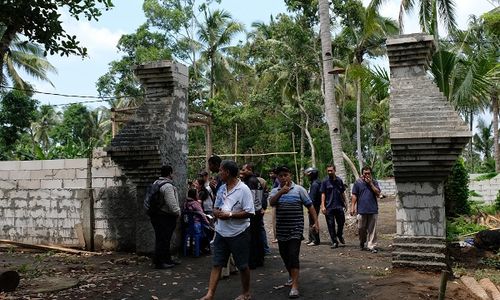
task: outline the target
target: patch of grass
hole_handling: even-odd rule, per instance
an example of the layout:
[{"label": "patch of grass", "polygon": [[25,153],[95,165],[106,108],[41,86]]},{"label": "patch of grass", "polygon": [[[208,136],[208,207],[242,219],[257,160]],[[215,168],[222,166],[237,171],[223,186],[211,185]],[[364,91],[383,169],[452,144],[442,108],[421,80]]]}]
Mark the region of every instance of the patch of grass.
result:
[{"label": "patch of grass", "polygon": [[469,197],[482,197],[481,195],[474,190],[469,190]]},{"label": "patch of grass", "polygon": [[391,273],[391,269],[387,268],[383,269],[376,269],[373,275],[377,277],[382,277],[389,276]]},{"label": "patch of grass", "polygon": [[488,227],[470,222],[469,220],[462,216],[446,221],[447,238],[449,241],[453,241],[458,240],[459,237],[462,236],[483,230],[488,228]]},{"label": "patch of grass", "polygon": [[496,215],[499,210],[498,209],[496,205],[497,204],[486,204],[483,202],[473,201],[469,201],[471,209],[471,214],[475,215],[481,212],[491,215]]},{"label": "patch of grass", "polygon": [[495,172],[490,172],[492,173],[486,173],[479,176],[474,179],[474,181],[479,181],[488,180],[493,178],[497,175],[499,174]]},{"label": "patch of grass", "polygon": [[32,279],[41,276],[43,272],[40,269],[33,265],[29,264],[23,264],[19,266],[17,270],[22,276],[28,279]]},{"label": "patch of grass", "polygon": [[500,270],[490,269],[479,269],[474,271],[473,277],[478,281],[484,278],[489,278],[495,285],[499,285],[500,283]]}]

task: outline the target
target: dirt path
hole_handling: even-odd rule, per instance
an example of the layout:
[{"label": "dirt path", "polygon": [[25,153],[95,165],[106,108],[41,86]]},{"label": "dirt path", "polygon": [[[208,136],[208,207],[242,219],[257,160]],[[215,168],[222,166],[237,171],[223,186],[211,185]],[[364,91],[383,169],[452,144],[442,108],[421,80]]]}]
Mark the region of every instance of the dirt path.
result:
[{"label": "dirt path", "polygon": [[[0,299],[190,299],[199,299],[206,291],[211,263],[211,256],[204,256],[199,258],[183,257],[182,264],[170,270],[151,270],[149,259],[130,254],[121,254],[111,253],[100,256],[82,257],[71,255],[48,253],[21,253],[16,251],[0,252],[0,268],[12,268],[22,269],[24,276],[20,286],[16,292],[8,294],[0,294]],[[325,220],[321,217],[321,230],[322,244],[315,247],[301,246],[301,266],[300,291],[303,299],[437,299],[439,282],[439,275],[407,271],[391,270],[391,244],[395,229],[395,216],[394,199],[384,199],[381,203],[378,229],[379,235],[380,252],[376,254],[359,250],[354,225],[346,230],[346,246],[335,249],[330,249]],[[289,289],[281,286],[288,278],[275,244],[270,243],[272,254],[266,257],[265,266],[252,271],[251,287],[253,299],[287,299]],[[240,293],[239,275],[232,275],[227,279],[221,280],[217,289],[216,299],[233,299]],[[70,282],[69,278],[77,279],[79,283],[74,287],[56,292],[43,292],[43,288],[57,287],[57,284],[44,280],[44,276],[61,278],[58,282]],[[473,299],[460,284],[450,281],[448,285],[447,299]],[[266,216],[267,224],[270,224],[270,216]]]}]

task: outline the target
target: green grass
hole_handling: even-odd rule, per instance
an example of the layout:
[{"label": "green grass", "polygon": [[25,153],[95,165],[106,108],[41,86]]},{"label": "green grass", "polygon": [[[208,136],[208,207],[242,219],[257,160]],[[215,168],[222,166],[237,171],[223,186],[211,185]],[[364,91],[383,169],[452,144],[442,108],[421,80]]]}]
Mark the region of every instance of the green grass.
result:
[{"label": "green grass", "polygon": [[447,221],[447,240],[452,241],[458,240],[459,237],[474,233],[488,228],[488,227],[473,223],[468,220],[462,216]]},{"label": "green grass", "polygon": [[474,179],[474,181],[479,181],[488,180],[493,178],[497,175],[499,174],[495,172],[490,172],[492,173],[486,173],[479,176]]}]

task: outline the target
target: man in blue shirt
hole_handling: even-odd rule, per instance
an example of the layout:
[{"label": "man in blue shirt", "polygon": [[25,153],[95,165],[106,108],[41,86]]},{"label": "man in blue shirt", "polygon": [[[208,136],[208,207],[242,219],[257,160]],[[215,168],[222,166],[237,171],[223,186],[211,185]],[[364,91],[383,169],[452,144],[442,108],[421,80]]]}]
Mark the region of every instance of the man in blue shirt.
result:
[{"label": "man in blue shirt", "polygon": [[328,177],[322,182],[320,190],[321,194],[321,210],[325,216],[332,244],[331,248],[337,248],[339,243],[345,244],[345,241],[343,237],[343,230],[345,222],[345,208],[346,210],[345,187],[341,178],[336,176],[336,167],[330,164],[327,168]]},{"label": "man in blue shirt", "polygon": [[276,226],[278,243],[280,255],[284,263],[289,274],[291,288],[289,294],[289,298],[299,298],[298,282],[300,266],[299,259],[301,241],[303,238],[304,220],[303,211],[303,206],[307,207],[309,214],[314,220],[313,230],[319,231],[319,224],[312,203],[306,191],[303,187],[292,182],[291,173],[290,168],[283,166],[276,169],[280,183],[279,187],[273,188],[269,196],[271,206],[276,207]]},{"label": "man in blue shirt", "polygon": [[[362,176],[354,183],[352,191],[352,202],[351,215],[357,215],[359,235],[360,245],[361,250],[369,250],[376,254],[377,251],[376,247],[377,243],[376,226],[378,214],[378,202],[377,200],[381,192],[378,182],[372,179],[372,169],[368,166],[364,166],[362,169]],[[365,249],[365,243],[367,244]]]}]

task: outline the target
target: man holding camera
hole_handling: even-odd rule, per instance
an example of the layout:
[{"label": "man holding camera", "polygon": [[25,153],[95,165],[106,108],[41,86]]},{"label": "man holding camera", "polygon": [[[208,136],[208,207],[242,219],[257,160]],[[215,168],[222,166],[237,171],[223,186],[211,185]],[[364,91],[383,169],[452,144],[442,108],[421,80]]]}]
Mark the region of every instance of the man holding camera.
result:
[{"label": "man holding camera", "polygon": [[361,250],[368,250],[373,253],[377,253],[376,247],[377,243],[376,226],[378,214],[378,202],[377,200],[381,192],[378,182],[372,179],[372,169],[368,166],[364,166],[362,169],[362,176],[354,184],[352,191],[352,200],[351,215],[357,215],[359,235],[360,245]]}]

